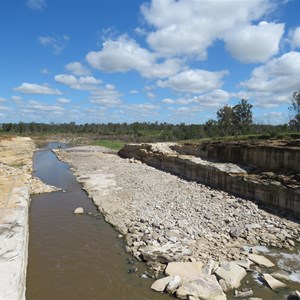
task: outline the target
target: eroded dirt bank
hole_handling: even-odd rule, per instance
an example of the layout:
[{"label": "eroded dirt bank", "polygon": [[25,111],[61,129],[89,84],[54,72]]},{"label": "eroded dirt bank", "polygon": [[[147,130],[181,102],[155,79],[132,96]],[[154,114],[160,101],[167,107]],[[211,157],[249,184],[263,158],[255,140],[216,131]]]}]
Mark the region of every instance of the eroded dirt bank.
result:
[{"label": "eroded dirt bank", "polygon": [[[187,268],[189,274],[193,274],[192,278],[187,276],[185,272],[177,273],[169,270],[166,274],[170,275],[158,290],[162,291],[166,288],[180,299],[226,299],[224,291],[239,288],[241,279],[246,275],[246,271],[256,260],[256,264],[262,266],[251,253],[261,254],[258,246],[271,246],[288,249],[293,249],[300,240],[300,224],[263,211],[254,203],[240,198],[234,197],[225,192],[216,190],[201,184],[186,181],[168,173],[162,172],[135,159],[122,159],[115,154],[107,153],[101,147],[79,147],[55,151],[60,159],[70,164],[78,180],[83,186],[103,214],[106,220],[125,236],[126,244],[126,251],[131,252],[134,256],[147,262],[155,272],[163,271],[167,264],[172,268],[171,262],[188,262],[193,265],[178,266],[180,270]],[[211,287],[210,291],[200,292],[199,285]],[[262,273],[261,267],[251,267]],[[204,298],[202,293],[208,293]]]}]

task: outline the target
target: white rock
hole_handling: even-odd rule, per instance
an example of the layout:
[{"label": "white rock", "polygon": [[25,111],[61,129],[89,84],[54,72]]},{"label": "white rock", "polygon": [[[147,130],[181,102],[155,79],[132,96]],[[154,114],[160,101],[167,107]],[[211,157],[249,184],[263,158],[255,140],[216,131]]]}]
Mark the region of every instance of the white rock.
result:
[{"label": "white rock", "polygon": [[164,291],[166,287],[173,278],[173,276],[168,276],[157,280],[151,285],[151,289],[156,290],[154,291],[162,292]]},{"label": "white rock", "polygon": [[83,208],[81,207],[79,207],[74,210],[74,214],[83,214],[84,212]]},{"label": "white rock", "polygon": [[226,296],[223,291],[214,275],[200,275],[196,277],[191,281],[186,281],[178,288],[176,292],[176,296],[180,299],[186,299],[191,296],[197,299],[208,300],[226,300]]},{"label": "white rock", "polygon": [[176,276],[177,275],[183,278],[197,275],[201,274],[203,264],[200,262],[169,262],[165,271],[166,275]]},{"label": "white rock", "polygon": [[275,266],[270,260],[263,256],[254,254],[248,254],[248,258],[252,261],[260,266],[268,267],[272,267]]},{"label": "white rock", "polygon": [[220,266],[215,272],[216,275],[220,278],[224,279],[227,285],[231,288],[237,288],[241,285],[241,280],[246,276],[246,272],[244,268],[240,267],[237,263],[233,262],[228,262],[230,263],[225,263]]},{"label": "white rock", "polygon": [[264,273],[263,275],[263,279],[265,280],[267,284],[272,290],[277,290],[275,289],[286,287],[286,284],[283,283],[273,277],[269,274]]},{"label": "white rock", "polygon": [[175,276],[174,276],[168,284],[166,289],[167,289],[168,292],[174,293],[177,288],[181,285],[182,281],[181,277],[177,275]]}]

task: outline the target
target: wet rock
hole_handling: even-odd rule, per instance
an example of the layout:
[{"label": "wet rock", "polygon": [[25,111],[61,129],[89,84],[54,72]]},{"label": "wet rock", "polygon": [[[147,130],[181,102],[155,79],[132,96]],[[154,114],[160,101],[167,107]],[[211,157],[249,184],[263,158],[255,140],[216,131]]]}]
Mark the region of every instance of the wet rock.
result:
[{"label": "wet rock", "polygon": [[205,275],[201,275],[196,277],[192,280],[183,282],[183,284],[178,288],[176,292],[176,296],[180,299],[188,299],[189,296],[195,297],[196,299],[211,300],[226,300],[226,296],[223,291],[214,275],[207,276]]},{"label": "wet rock", "polygon": [[200,274],[201,274],[203,264],[200,262],[169,262],[165,271],[166,275],[170,275],[173,276],[178,275],[183,278],[186,277],[196,276]]},{"label": "wet rock", "polygon": [[289,296],[288,294],[287,300],[300,300],[300,292],[298,291],[294,291],[296,292],[292,292]]},{"label": "wet rock", "polygon": [[79,207],[75,209],[73,213],[76,214],[83,214],[84,212],[84,211],[82,207]]},{"label": "wet rock", "polygon": [[248,258],[252,261],[260,266],[269,267],[267,268],[275,266],[270,260],[263,256],[254,254],[248,254]]},{"label": "wet rock", "polygon": [[218,278],[224,279],[226,283],[231,289],[240,287],[241,281],[246,275],[246,272],[244,268],[240,267],[237,263],[233,262],[222,263],[221,265],[215,272]]},{"label": "wet rock", "polygon": [[264,273],[263,275],[262,273],[262,277],[263,279],[272,290],[276,290],[277,289],[286,287],[286,284],[283,283],[273,277],[269,274]]},{"label": "wet rock", "polygon": [[162,292],[164,291],[166,287],[173,278],[173,276],[168,276],[157,280],[151,285],[151,289],[152,289],[158,292]]},{"label": "wet rock", "polygon": [[251,289],[246,289],[248,290],[243,290],[241,291],[235,290],[234,294],[234,298],[245,298],[249,297],[253,295],[253,290]]},{"label": "wet rock", "polygon": [[279,272],[274,272],[270,274],[276,279],[281,280],[291,281],[291,279],[288,273],[283,271],[277,271]]}]

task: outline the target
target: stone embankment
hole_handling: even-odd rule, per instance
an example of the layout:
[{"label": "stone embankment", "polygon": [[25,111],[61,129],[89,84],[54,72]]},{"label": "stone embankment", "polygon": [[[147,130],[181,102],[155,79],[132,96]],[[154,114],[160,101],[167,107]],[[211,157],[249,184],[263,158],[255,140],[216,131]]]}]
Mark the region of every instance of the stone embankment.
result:
[{"label": "stone embankment", "polygon": [[30,190],[32,167],[32,158],[35,147],[33,141],[28,138],[5,138],[1,137],[0,140],[0,226],[0,299],[24,299],[25,295],[27,258],[28,234],[28,212],[30,200]]},{"label": "stone embankment", "polygon": [[237,196],[256,201],[268,207],[274,207],[289,213],[293,213],[296,217],[300,217],[300,148],[295,141],[293,146],[284,146],[283,142],[268,146],[257,144],[253,145],[232,143],[206,143],[198,145],[156,144],[128,144],[119,152],[120,156],[127,158],[134,158],[157,168],[180,176],[233,194]]},{"label": "stone embankment", "polygon": [[30,194],[46,192],[56,190],[56,188],[47,186],[38,179],[32,177],[32,159],[35,148],[35,144],[30,138],[22,137],[0,137],[0,299],[6,300],[17,299],[25,299],[26,278],[28,243],[28,213],[30,202]]},{"label": "stone embankment", "polygon": [[[153,154],[168,156],[176,156],[167,144],[156,144],[140,150],[139,157],[128,151],[128,146],[121,150],[131,159],[123,159],[111,153],[104,153],[100,147],[82,147],[55,151],[60,159],[69,163],[77,178],[104,216],[124,237],[126,244],[125,249],[139,260],[144,260],[156,275],[163,272],[168,276],[153,284],[152,289],[159,291],[167,291],[181,299],[226,299],[225,293],[234,289],[237,296],[247,298],[254,294],[251,289],[240,289],[241,281],[249,270],[256,272],[261,281],[272,288],[278,288],[276,280],[283,274],[273,274],[278,268],[272,260],[266,258],[264,252],[268,246],[293,250],[300,240],[300,228],[299,223],[278,216],[261,209],[255,203],[192,181],[187,181],[169,173],[163,172],[142,162],[148,157],[147,163],[158,161],[155,155],[146,155],[150,148]],[[219,166],[226,172],[243,174],[247,172],[235,165],[224,164]],[[291,278],[287,275],[281,281],[289,287],[290,283],[286,280]],[[206,162],[213,171],[214,166]],[[185,160],[183,165],[190,164]],[[161,170],[166,165],[160,165]]]}]

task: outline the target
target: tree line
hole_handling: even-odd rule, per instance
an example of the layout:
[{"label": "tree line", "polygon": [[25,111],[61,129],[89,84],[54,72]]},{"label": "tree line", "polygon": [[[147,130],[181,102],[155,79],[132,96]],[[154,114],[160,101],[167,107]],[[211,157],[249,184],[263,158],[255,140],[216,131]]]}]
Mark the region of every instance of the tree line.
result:
[{"label": "tree line", "polygon": [[192,124],[188,125],[183,123],[179,124],[142,122],[126,123],[106,123],[98,124],[94,123],[78,124],[74,122],[58,124],[52,123],[49,124],[32,122],[28,123],[21,122],[17,123],[2,123],[2,131],[5,133],[26,135],[47,134],[91,134],[99,138],[119,139],[128,142],[136,141],[141,142],[173,141],[180,140],[196,139],[244,135],[262,135],[262,138],[275,137],[279,134],[282,134],[294,131],[300,132],[300,90],[293,93],[291,106],[289,108],[291,115],[289,122],[281,125],[259,124],[254,124],[253,119],[252,106],[247,100],[243,99],[235,106],[226,105],[220,108],[216,113],[216,120],[212,119],[208,120],[205,124]]}]

